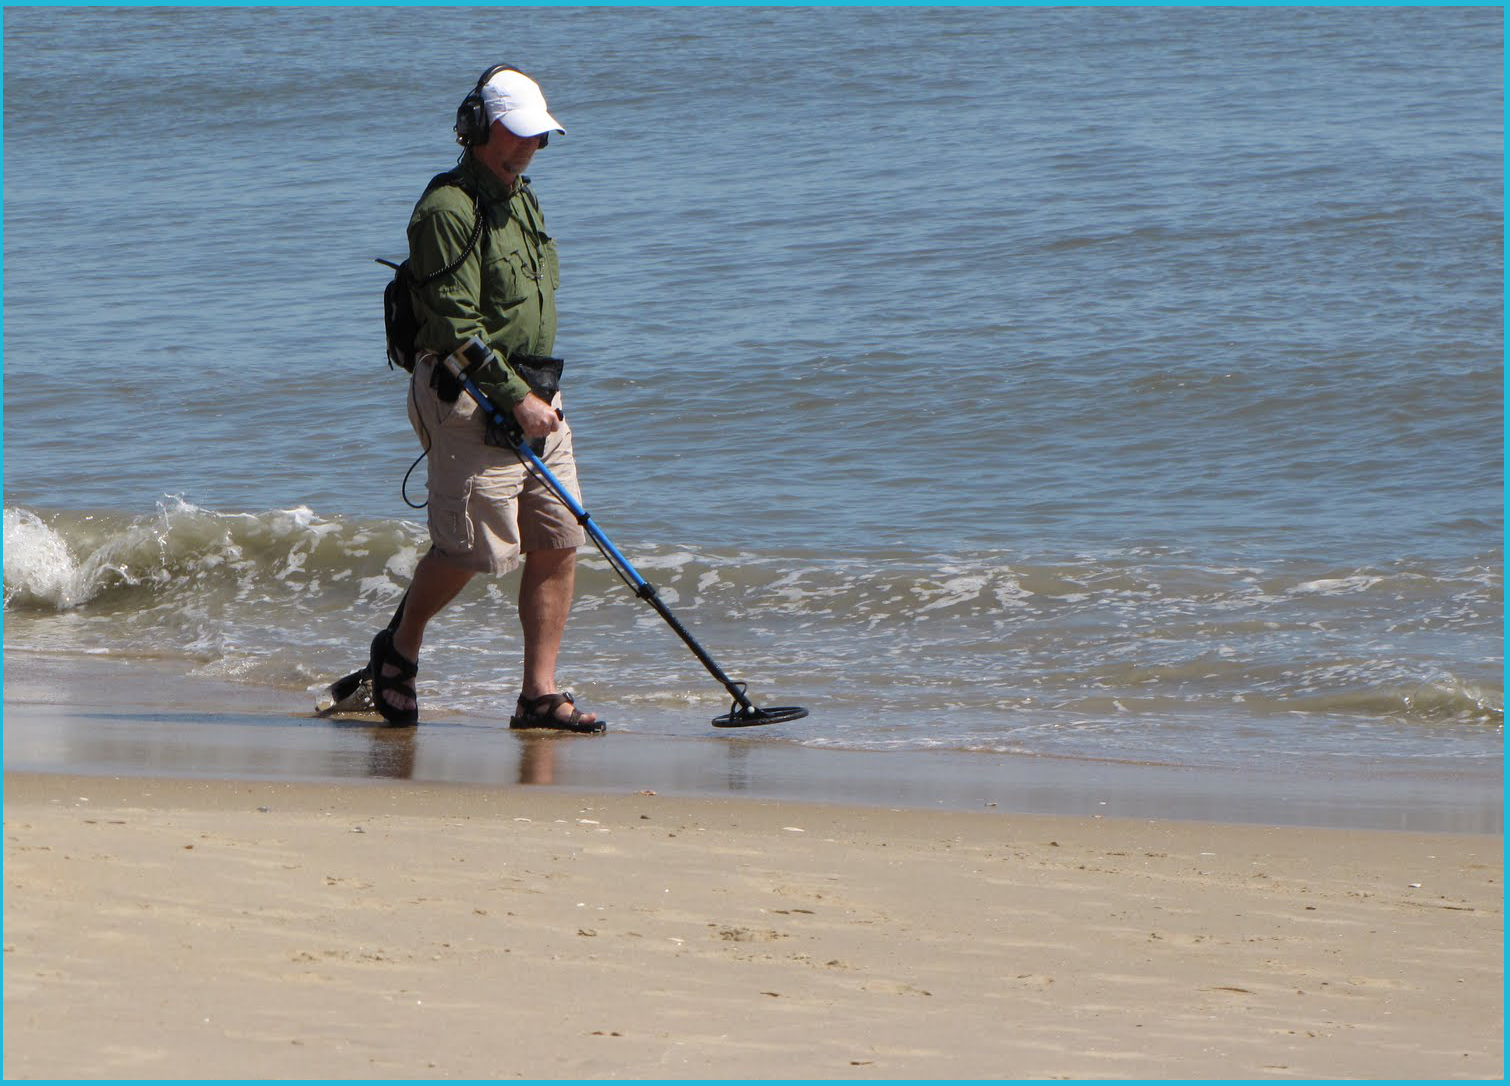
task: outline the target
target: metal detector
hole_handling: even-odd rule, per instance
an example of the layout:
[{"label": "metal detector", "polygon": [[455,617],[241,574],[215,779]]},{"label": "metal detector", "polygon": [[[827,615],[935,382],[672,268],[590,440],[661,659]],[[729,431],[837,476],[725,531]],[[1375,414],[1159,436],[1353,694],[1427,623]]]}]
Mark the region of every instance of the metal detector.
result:
[{"label": "metal detector", "polygon": [[[809,711],[799,706],[757,707],[746,694],[746,683],[733,681],[698,642],[659,597],[657,591],[607,537],[570,491],[559,481],[530,446],[511,412],[496,407],[472,380],[469,373],[492,358],[492,351],[476,335],[443,362],[481,409],[489,422],[513,440],[512,448],[528,470],[537,476],[570,510],[601,553],[637,597],[648,603],[683,641],[714,679],[723,686],[733,699],[730,711],[710,721],[716,728],[736,728],[787,722],[807,717]],[[342,704],[357,695],[368,675],[365,668],[330,685],[316,704],[322,716],[342,710]]]}]

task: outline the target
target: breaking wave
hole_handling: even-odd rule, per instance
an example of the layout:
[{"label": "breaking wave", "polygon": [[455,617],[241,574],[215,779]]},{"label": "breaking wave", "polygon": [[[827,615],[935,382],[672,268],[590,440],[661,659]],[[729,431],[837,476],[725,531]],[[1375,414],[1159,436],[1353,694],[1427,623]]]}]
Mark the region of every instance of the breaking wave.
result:
[{"label": "breaking wave", "polygon": [[[714,550],[616,540],[705,644],[737,652],[741,673],[781,684],[785,701],[822,701],[836,724],[809,741],[833,745],[1014,749],[1024,736],[1115,734],[1121,743],[1140,728],[1191,720],[1370,722],[1503,727],[1502,576],[1496,555],[1453,569],[1413,560],[1360,569],[1300,563],[1281,568],[1202,563],[1185,554],[1141,549],[1048,558],[992,551],[940,555],[880,550],[844,555],[808,550]],[[168,497],[150,514],[4,509],[4,598],[6,650],[181,656],[193,672],[297,689],[329,681],[361,662],[372,630],[386,622],[428,540],[418,523],[323,515],[306,507],[227,514]],[[701,697],[703,679],[679,642],[631,595],[600,555],[583,551],[569,641],[576,682],[598,685],[620,705],[677,706]],[[497,701],[519,647],[511,590],[504,581],[480,578],[432,628],[421,688],[430,701],[464,711]],[[1243,725],[1207,727],[1203,741],[1217,746]]]}]

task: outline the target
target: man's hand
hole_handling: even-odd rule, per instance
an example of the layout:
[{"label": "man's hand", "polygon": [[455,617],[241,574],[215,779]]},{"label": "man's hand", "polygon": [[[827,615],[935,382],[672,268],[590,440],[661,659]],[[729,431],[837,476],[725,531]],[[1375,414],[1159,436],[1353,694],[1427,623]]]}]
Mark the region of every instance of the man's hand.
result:
[{"label": "man's hand", "polygon": [[531,393],[514,406],[512,411],[526,438],[543,438],[561,428],[561,416],[537,394]]}]

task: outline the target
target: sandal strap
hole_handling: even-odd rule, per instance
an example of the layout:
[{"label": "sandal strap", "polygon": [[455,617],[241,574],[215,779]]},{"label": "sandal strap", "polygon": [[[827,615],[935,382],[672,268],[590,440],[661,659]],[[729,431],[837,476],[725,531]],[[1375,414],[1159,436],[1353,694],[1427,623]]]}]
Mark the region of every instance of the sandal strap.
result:
[{"label": "sandal strap", "polygon": [[417,663],[402,655],[394,646],[391,632],[388,632],[376,646],[381,654],[381,663],[384,668],[394,668],[398,674],[387,674],[383,676],[385,682],[397,685],[398,681],[411,680],[417,676],[418,668]]},{"label": "sandal strap", "polygon": [[[527,699],[522,693],[519,698],[519,706],[525,710],[520,716],[542,717],[569,724],[575,724],[580,720],[581,714],[575,707],[574,698],[570,692],[558,692]],[[569,718],[556,718],[555,711],[562,703],[573,705]]]},{"label": "sandal strap", "polygon": [[[418,670],[416,662],[404,656],[394,647],[392,630],[382,630],[373,640],[369,664],[369,678],[374,702],[378,712],[390,725],[411,726],[418,723],[418,706],[400,708],[386,697],[389,692],[417,702],[417,694],[414,681]],[[397,674],[386,674],[390,668]]]},{"label": "sandal strap", "polygon": [[[531,698],[520,694],[514,717],[510,721],[510,728],[527,730],[534,729],[597,734],[606,730],[602,720],[586,721],[582,712],[575,708],[575,700],[571,693],[563,691]],[[573,707],[567,717],[560,717],[555,714],[563,704]]]}]

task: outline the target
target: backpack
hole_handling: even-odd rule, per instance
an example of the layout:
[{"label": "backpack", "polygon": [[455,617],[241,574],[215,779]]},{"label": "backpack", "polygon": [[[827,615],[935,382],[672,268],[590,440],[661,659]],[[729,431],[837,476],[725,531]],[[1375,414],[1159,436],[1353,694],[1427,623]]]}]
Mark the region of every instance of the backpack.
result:
[{"label": "backpack", "polygon": [[[396,366],[412,373],[416,363],[414,346],[420,324],[413,302],[413,290],[453,273],[466,259],[482,235],[484,224],[480,193],[472,192],[476,221],[473,232],[461,254],[447,266],[422,279],[415,279],[407,258],[399,264],[377,257],[374,261],[394,269],[394,276],[386,286],[383,294],[387,358],[390,369]],[[457,183],[452,174],[443,174],[434,178],[426,190],[426,194],[441,184]]]}]

